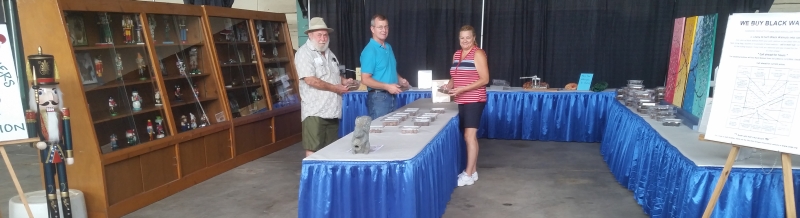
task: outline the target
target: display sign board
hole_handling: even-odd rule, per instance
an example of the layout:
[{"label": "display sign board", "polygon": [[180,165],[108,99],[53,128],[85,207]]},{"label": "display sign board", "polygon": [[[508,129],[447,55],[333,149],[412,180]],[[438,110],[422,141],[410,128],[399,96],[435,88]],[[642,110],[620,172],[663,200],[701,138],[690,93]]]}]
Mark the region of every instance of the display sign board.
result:
[{"label": "display sign board", "polygon": [[581,73],[577,87],[577,90],[582,91],[588,91],[591,85],[592,80],[593,76],[593,73]]},{"label": "display sign board", "polygon": [[18,78],[17,69],[14,61],[11,47],[13,38],[9,34],[8,27],[6,24],[2,10],[0,10],[0,141],[6,141],[24,139],[28,139],[28,133],[26,129],[26,124],[20,90],[20,78]]},{"label": "display sign board", "polygon": [[797,106],[800,95],[800,13],[758,13],[756,14],[734,14],[729,17],[719,68],[715,81],[714,103],[711,110],[705,139],[726,143],[792,154],[800,154],[800,111]]}]

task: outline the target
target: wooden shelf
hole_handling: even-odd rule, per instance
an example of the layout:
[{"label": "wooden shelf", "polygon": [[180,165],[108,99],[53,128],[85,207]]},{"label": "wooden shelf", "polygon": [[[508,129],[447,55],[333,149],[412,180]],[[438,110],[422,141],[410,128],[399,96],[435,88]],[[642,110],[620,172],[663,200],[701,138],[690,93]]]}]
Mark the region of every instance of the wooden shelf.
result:
[{"label": "wooden shelf", "polygon": [[264,65],[265,64],[271,64],[284,63],[288,63],[289,61],[289,59],[287,58],[283,59],[277,60],[266,61],[262,61]]},{"label": "wooden shelf", "polygon": [[204,74],[197,74],[191,75],[193,74],[187,74],[186,76],[178,75],[167,76],[163,77],[163,80],[166,81],[181,79],[185,79],[187,76],[191,78],[193,78],[209,76],[211,74],[202,73]]},{"label": "wooden shelf", "polygon": [[122,86],[127,86],[140,84],[151,83],[154,81],[151,79],[147,79],[145,80],[122,80],[124,81],[115,80],[102,85],[98,84],[94,84],[84,85],[84,91],[87,92],[100,90],[119,87]]},{"label": "wooden shelf", "polygon": [[239,63],[235,64],[222,64],[219,66],[224,67],[231,67],[244,66],[257,65],[254,63]]},{"label": "wooden shelf", "polygon": [[170,106],[173,107],[177,107],[185,105],[192,104],[198,102],[204,102],[209,101],[216,100],[219,98],[217,97],[202,97],[204,98],[200,98],[199,101],[196,99],[187,100],[181,101],[176,101],[172,100],[174,103]]},{"label": "wooden shelf", "polygon": [[188,43],[183,43],[165,44],[161,44],[161,43],[154,45],[157,47],[163,47],[178,46],[182,45],[187,46],[201,46],[204,44],[201,42],[197,42],[191,43],[193,42],[186,42]]},{"label": "wooden shelf", "polygon": [[259,42],[259,44],[266,45],[282,45],[286,43],[284,42]]},{"label": "wooden shelf", "polygon": [[255,87],[259,87],[262,85],[258,83],[253,83],[255,84],[243,85],[232,87],[225,87],[227,91],[231,91],[244,88]]},{"label": "wooden shelf", "polygon": [[252,42],[215,42],[215,44],[228,44],[233,45],[248,44],[252,44]]},{"label": "wooden shelf", "polygon": [[154,104],[150,104],[150,105],[145,106],[139,111],[133,112],[132,109],[119,109],[121,107],[117,107],[119,108],[118,112],[116,116],[111,116],[111,115],[107,113],[101,116],[100,116],[96,119],[94,119],[94,124],[97,124],[118,119],[133,116],[150,112],[159,110],[163,108],[163,106],[155,106]]},{"label": "wooden shelf", "polygon": [[146,44],[126,44],[122,45],[101,45],[85,46],[81,46],[73,47],[75,51],[95,50],[108,49],[112,49],[133,48],[144,48]]}]

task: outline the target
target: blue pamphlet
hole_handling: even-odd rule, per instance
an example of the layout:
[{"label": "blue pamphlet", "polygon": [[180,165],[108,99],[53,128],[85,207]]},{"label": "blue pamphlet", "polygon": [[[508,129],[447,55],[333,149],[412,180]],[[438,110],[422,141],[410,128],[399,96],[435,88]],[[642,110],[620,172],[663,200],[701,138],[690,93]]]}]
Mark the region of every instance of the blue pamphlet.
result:
[{"label": "blue pamphlet", "polygon": [[588,91],[591,85],[593,74],[591,73],[582,73],[579,80],[577,88],[577,90],[582,91]]}]

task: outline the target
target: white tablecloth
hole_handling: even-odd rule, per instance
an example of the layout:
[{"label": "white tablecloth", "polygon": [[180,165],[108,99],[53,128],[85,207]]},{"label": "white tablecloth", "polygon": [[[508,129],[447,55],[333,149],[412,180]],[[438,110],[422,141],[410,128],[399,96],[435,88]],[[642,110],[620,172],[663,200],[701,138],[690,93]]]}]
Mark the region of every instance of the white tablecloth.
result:
[{"label": "white tablecloth", "polygon": [[[662,123],[650,118],[648,115],[641,114],[628,107],[633,113],[638,114],[644,118],[661,136],[674,146],[686,157],[693,161],[697,166],[704,167],[723,167],[730,151],[732,145],[713,141],[699,140],[700,133],[694,131],[688,127],[683,125],[679,127],[665,126]],[[781,164],[780,153],[770,151],[741,147],[739,157],[744,160],[737,160],[732,167],[739,168],[781,168]],[[793,169],[800,169],[800,159],[797,155],[792,155],[792,163]]]},{"label": "white tablecloth", "polygon": [[433,103],[429,97],[425,99],[420,99],[397,110],[391,113],[372,121],[372,125],[382,125],[382,119],[392,115],[396,112],[401,112],[408,108],[419,108],[418,115],[429,112],[433,108],[445,108],[446,113],[437,115],[436,120],[430,123],[430,126],[421,126],[417,134],[400,134],[400,126],[414,126],[413,117],[410,117],[396,126],[385,126],[382,133],[370,133],[369,138],[371,146],[384,145],[379,150],[368,154],[353,154],[349,151],[352,147],[352,132],[303,160],[330,161],[382,161],[407,160],[417,155],[443,128],[448,122],[458,114],[457,104],[453,103]]}]

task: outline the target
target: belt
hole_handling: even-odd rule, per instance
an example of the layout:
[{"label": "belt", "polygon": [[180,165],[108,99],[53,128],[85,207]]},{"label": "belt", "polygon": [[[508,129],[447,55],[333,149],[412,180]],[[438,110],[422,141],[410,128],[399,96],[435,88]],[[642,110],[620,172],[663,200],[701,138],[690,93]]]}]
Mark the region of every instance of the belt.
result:
[{"label": "belt", "polygon": [[367,92],[375,92],[373,93],[381,92],[388,93],[388,91],[380,89],[372,89]]}]

